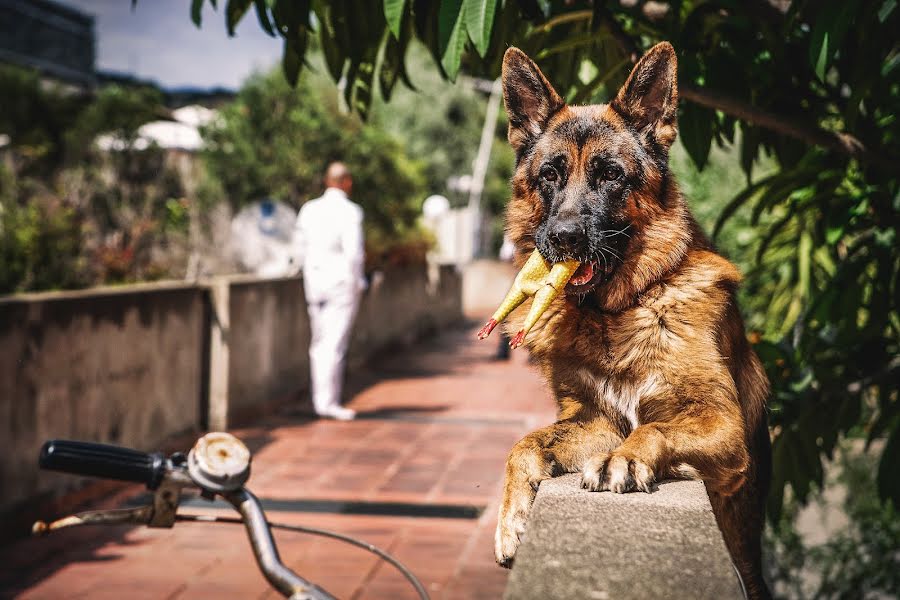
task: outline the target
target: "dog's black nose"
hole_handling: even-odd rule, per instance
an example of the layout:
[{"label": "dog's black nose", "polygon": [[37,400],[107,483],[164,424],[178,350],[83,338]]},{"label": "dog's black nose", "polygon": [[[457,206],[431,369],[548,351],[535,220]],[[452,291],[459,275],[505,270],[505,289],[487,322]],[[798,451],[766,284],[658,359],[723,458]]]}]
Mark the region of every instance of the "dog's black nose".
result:
[{"label": "dog's black nose", "polygon": [[555,244],[560,251],[570,255],[578,255],[584,250],[587,242],[586,234],[583,226],[580,220],[570,219],[558,220],[552,227],[549,233],[551,241]]}]

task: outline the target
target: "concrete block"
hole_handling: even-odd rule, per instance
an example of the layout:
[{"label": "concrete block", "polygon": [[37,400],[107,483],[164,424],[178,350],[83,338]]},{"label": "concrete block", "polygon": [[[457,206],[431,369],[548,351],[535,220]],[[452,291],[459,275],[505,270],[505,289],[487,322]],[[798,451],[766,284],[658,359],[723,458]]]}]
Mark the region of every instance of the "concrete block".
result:
[{"label": "concrete block", "polygon": [[601,600],[661,598],[672,599],[743,599],[741,586],[716,523],[703,483],[698,481],[662,482],[653,493],[616,494],[611,492],[590,492],[580,488],[580,475],[574,474],[545,481],[541,484],[504,596],[505,600]]}]

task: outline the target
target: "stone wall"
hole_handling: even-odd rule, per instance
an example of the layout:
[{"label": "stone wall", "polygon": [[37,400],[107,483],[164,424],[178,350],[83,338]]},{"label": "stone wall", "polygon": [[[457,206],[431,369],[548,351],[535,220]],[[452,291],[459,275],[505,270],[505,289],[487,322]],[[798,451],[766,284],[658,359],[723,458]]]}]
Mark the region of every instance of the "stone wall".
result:
[{"label": "stone wall", "polygon": [[205,304],[202,288],[180,285],[148,285],[64,293],[29,294],[0,300],[0,489],[4,489],[0,510],[69,485],[71,480],[38,471],[36,461],[43,440],[53,437],[79,439],[150,448],[166,435],[195,427],[200,417]]},{"label": "stone wall", "polygon": [[[309,325],[300,278],[262,279],[241,276],[220,278],[195,285],[163,283],[0,297],[0,488],[6,492],[0,500],[0,515],[36,499],[50,499],[80,484],[77,478],[39,472],[37,465],[38,450],[45,439],[66,438],[117,444],[148,450],[157,449],[165,439],[179,433],[209,427],[220,429],[265,413],[281,401],[302,399],[308,386]],[[425,333],[461,320],[461,276],[449,266],[429,274],[424,267],[394,268],[373,284],[363,300],[351,344],[350,365],[362,363],[377,352],[412,341]]]},{"label": "stone wall", "polygon": [[309,375],[308,348],[310,333],[301,280],[297,278],[266,280],[236,279],[230,284],[229,299],[230,324],[228,346],[228,411],[230,423],[245,421],[263,412],[286,397],[308,387]]}]

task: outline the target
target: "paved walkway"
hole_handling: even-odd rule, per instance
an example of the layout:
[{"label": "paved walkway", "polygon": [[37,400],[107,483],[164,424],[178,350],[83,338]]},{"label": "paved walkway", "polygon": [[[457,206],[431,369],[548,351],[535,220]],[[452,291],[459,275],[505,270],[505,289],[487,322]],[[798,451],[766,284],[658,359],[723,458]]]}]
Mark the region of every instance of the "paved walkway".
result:
[{"label": "paved walkway", "polygon": [[[501,597],[508,573],[493,564],[492,542],[503,463],[510,446],[525,433],[553,419],[552,402],[523,352],[514,352],[511,362],[492,361],[496,340],[478,343],[472,330],[450,332],[435,340],[383,360],[351,377],[352,405],[363,417],[350,423],[311,421],[281,415],[236,432],[255,451],[249,488],[270,504],[270,520],[325,528],[360,537],[394,554],[419,576],[435,599],[493,599]],[[85,528],[60,532],[47,538],[26,540],[0,550],[0,595],[30,599],[90,598],[103,599],[275,598],[258,572],[242,528],[233,525],[181,523],[171,530],[122,527],[109,529]],[[364,551],[336,541],[289,532],[276,533],[282,557],[288,565],[342,599],[400,599],[416,597],[408,584],[393,568]],[[183,508],[182,512],[220,513],[196,501]],[[118,496],[133,499],[143,491],[137,486]]]}]

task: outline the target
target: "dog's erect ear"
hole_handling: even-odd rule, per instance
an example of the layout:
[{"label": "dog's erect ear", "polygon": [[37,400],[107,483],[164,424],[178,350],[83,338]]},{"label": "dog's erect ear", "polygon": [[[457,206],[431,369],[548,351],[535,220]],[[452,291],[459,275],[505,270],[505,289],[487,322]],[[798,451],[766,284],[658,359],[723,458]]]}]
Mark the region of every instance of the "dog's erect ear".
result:
[{"label": "dog's erect ear", "polygon": [[639,131],[652,126],[656,141],[668,147],[674,141],[677,131],[676,127],[678,98],[677,85],[677,60],[675,52],[670,43],[662,42],[650,49],[638,62],[612,102],[612,107]]},{"label": "dog's erect ear", "polygon": [[505,52],[502,68],[502,78],[505,104],[509,120],[508,140],[518,154],[522,148],[533,142],[536,137],[540,135],[550,117],[566,104],[552,87],[535,63],[518,48],[512,47]]}]

